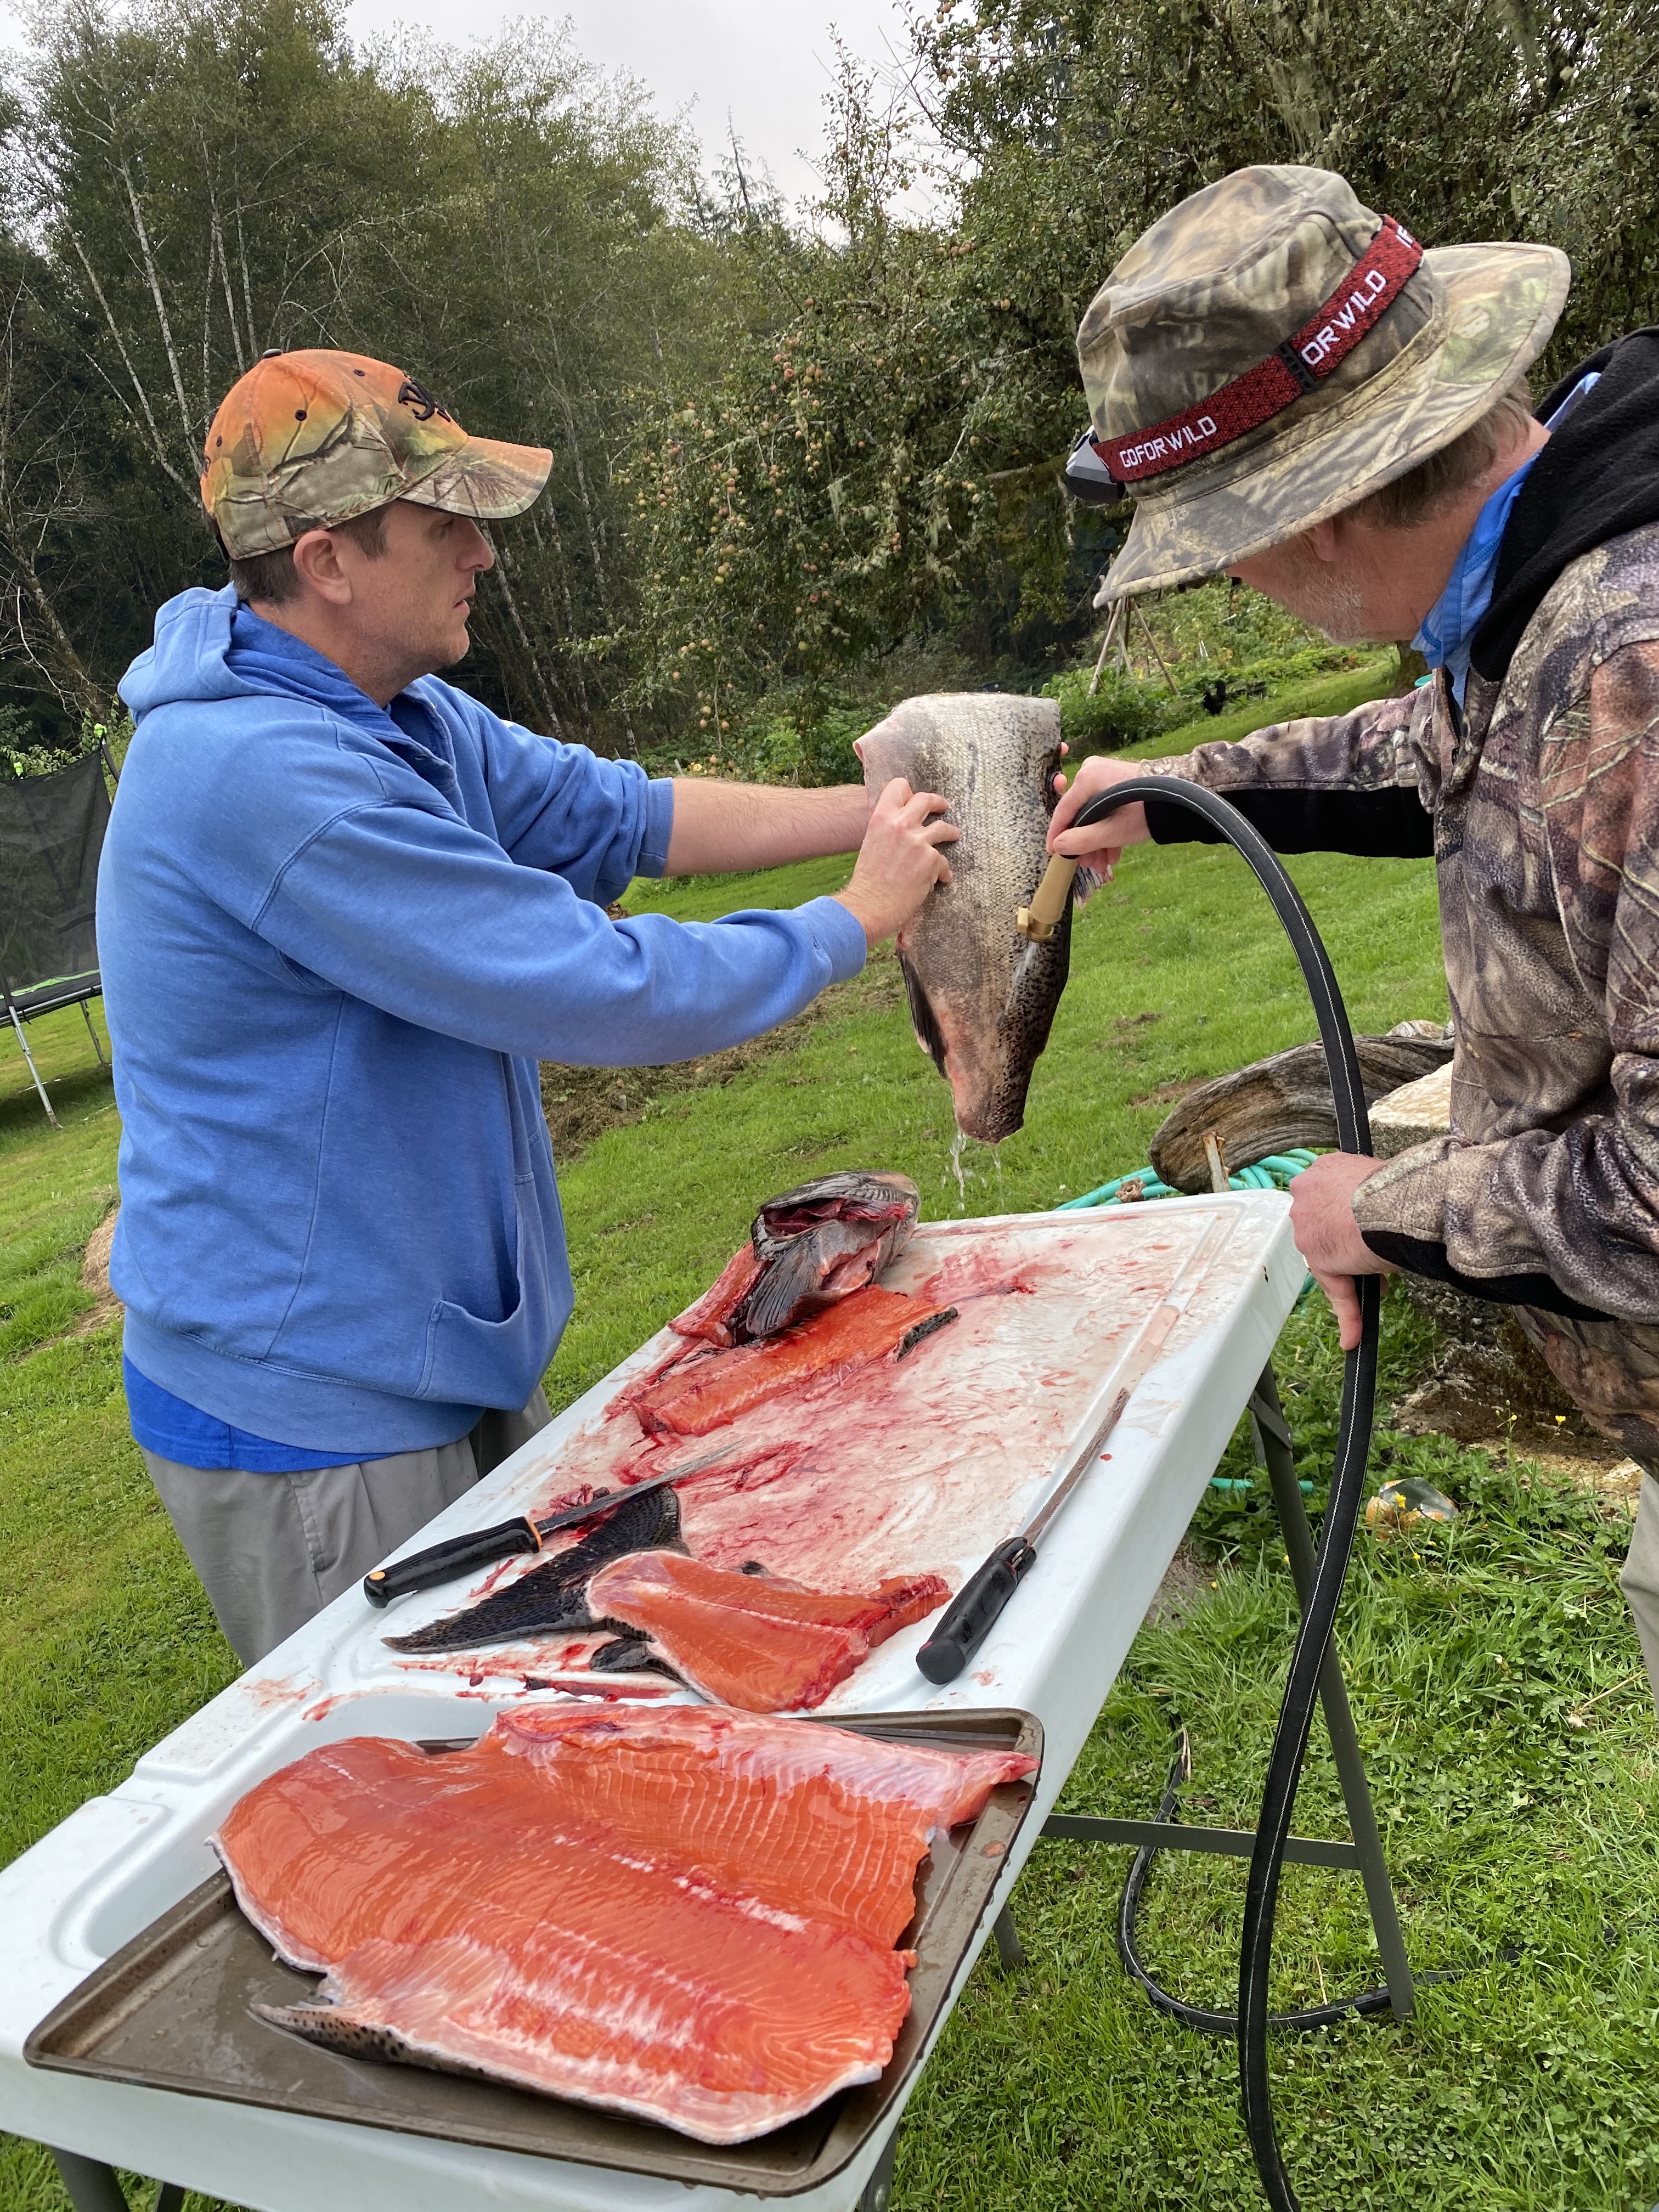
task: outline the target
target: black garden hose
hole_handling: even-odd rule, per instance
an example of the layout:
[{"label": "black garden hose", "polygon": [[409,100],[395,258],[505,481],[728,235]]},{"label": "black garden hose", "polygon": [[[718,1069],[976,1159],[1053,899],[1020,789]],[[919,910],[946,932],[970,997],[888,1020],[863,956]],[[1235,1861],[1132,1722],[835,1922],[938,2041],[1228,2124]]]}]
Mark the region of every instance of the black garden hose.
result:
[{"label": "black garden hose", "polygon": [[[1330,1643],[1361,1506],[1371,1433],[1378,1352],[1381,1283],[1371,1274],[1355,1279],[1362,1321],[1358,1346],[1346,1354],[1335,1463],[1267,1773],[1249,1869],[1243,1926],[1237,2022],[1244,2124],[1264,2192],[1274,2212],[1299,2212],[1299,2203],[1279,2153],[1272,2110],[1268,2060],[1268,1984],[1275,1912],[1285,1850],[1317,1697],[1320,1669]],[[1204,819],[1243,855],[1274,908],[1297,959],[1313,1004],[1331,1084],[1340,1149],[1368,1157],[1372,1150],[1362,1078],[1338,982],[1311,918],[1281,861],[1255,827],[1222,797],[1175,777],[1126,779],[1083,805],[1070,827],[1096,824],[1124,805],[1147,800],[1182,806]]]},{"label": "black garden hose", "polygon": [[[1148,1971],[1135,1946],[1135,1923],[1145,1887],[1160,1845],[1146,1843],[1135,1852],[1120,1899],[1117,1934],[1118,1954],[1127,1973],[1141,1989],[1154,2007],[1186,2027],[1204,2033],[1237,2038],[1239,2029],[1239,2014],[1194,2004],[1167,1991]],[[1339,2025],[1350,2016],[1376,2015],[1390,2008],[1393,1998],[1385,1984],[1291,2013],[1268,2014],[1267,2026],[1274,2032],[1305,2033]],[[1179,1813],[1179,1791],[1191,1776],[1190,1748],[1186,1731],[1176,1715],[1170,1721],[1178,1738],[1178,1748],[1164,1794],[1153,1818],[1159,1823],[1174,1822]],[[1428,1974],[1424,1980],[1444,1978]]]}]

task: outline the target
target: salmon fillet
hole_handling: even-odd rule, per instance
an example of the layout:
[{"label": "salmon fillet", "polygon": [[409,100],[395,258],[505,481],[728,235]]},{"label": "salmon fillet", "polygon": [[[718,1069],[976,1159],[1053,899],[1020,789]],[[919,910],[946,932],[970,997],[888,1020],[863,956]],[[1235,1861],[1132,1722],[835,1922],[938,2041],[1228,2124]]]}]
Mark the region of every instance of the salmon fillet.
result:
[{"label": "salmon fillet", "polygon": [[596,1618],[613,1619],[647,1633],[660,1655],[693,1686],[720,1704],[762,1713],[811,1710],[885,1638],[944,1604],[950,1595],[949,1585],[937,1574],[890,1579],[872,1593],[820,1592],[773,1577],[729,1572],[680,1554],[655,1550],[630,1554],[606,1565],[588,1583],[588,1603]]},{"label": "salmon fillet", "polygon": [[887,1945],[896,1942],[912,1917],[914,1872],[933,1835],[978,1814],[991,1788],[1031,1772],[1036,1762],[1022,1754],[987,1752],[962,1754],[882,1741],[821,1725],[802,1727],[739,1711],[694,1705],[594,1712],[548,1705],[506,1713],[495,1725],[502,1747],[554,1778],[562,1805],[641,1844],[667,1836],[712,1879],[746,1887],[764,1903],[857,1931]]},{"label": "salmon fillet", "polygon": [[878,2076],[908,2008],[908,1954],[891,1948],[928,1835],[1035,1763],[1004,1754],[951,1754],[873,1744],[842,1731],[811,1728],[798,1744],[788,1724],[740,1716],[549,1711],[505,1717],[472,1750],[434,1758],[392,1739],[357,1738],[311,1753],[247,1792],[213,1838],[246,1914],[291,1965],[326,1973],[315,2003],[254,2009],[276,2025],[350,2055],[415,2059],[654,2119],[710,2143],[735,2142],[786,2124],[842,2087]]},{"label": "salmon fillet", "polygon": [[[702,1436],[757,1406],[840,1376],[893,1353],[912,1331],[943,1317],[948,1310],[871,1285],[853,1292],[799,1325],[763,1342],[714,1352],[677,1364],[644,1389],[629,1393],[629,1402],[646,1431]],[[689,1322],[699,1309],[693,1307],[681,1318]]]}]

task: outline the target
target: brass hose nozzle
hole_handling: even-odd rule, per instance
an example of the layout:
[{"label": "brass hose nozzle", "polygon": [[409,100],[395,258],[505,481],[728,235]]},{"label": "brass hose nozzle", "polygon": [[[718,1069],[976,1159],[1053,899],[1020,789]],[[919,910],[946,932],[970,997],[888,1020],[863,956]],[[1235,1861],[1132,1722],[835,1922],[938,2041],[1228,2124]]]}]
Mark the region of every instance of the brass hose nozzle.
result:
[{"label": "brass hose nozzle", "polygon": [[1041,883],[1029,904],[1017,908],[1016,920],[1017,931],[1032,943],[1045,943],[1053,937],[1066,913],[1079,863],[1075,858],[1057,854],[1050,860]]}]

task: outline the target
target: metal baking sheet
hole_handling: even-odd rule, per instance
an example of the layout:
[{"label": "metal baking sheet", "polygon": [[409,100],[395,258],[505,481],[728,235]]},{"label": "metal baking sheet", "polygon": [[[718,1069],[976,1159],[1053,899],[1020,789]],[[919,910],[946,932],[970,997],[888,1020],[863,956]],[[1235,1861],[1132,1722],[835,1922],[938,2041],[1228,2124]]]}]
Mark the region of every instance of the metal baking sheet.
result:
[{"label": "metal baking sheet", "polygon": [[[285,1967],[237,1908],[228,1877],[218,1873],[116,1953],[54,2009],[27,2039],[23,2053],[30,2065],[173,2092],[768,2196],[799,2195],[830,2179],[853,2160],[916,2068],[1035,1796],[1036,1774],[994,1790],[978,1818],[938,1841],[918,1872],[916,1917],[900,1942],[919,1954],[908,1978],[912,2007],[880,2080],[841,2094],[790,2125],[740,2146],[706,2146],[665,2128],[547,2096],[435,2070],[346,2058],[304,2043],[252,2017],[251,2003],[289,2004],[308,1996],[318,1978]],[[999,1709],[840,1717],[832,1724],[859,1733],[949,1749],[1007,1748],[1042,1758],[1042,1727],[1028,1712]]]}]

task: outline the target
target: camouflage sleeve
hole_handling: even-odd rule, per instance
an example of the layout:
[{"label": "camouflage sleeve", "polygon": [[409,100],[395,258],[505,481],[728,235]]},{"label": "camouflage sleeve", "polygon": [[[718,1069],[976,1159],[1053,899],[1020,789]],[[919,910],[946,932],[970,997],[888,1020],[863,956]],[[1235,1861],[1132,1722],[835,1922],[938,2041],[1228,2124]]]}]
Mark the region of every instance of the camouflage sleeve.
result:
[{"label": "camouflage sleeve", "polygon": [[[1432,853],[1432,810],[1439,779],[1432,743],[1433,692],[1426,686],[1410,693],[1365,703],[1345,715],[1301,720],[1265,728],[1238,743],[1203,744],[1183,755],[1148,763],[1149,772],[1184,778],[1228,797],[1279,852],[1339,851],[1370,856],[1425,857]],[[1219,833],[1178,805],[1148,802],[1149,830],[1156,842],[1217,842]]]},{"label": "camouflage sleeve", "polygon": [[1542,978],[1519,972],[1504,987],[1539,1086],[1539,1125],[1491,1143],[1440,1139],[1401,1154],[1359,1188],[1353,1209],[1363,1236],[1382,1256],[1510,1302],[1570,1314],[1659,1322],[1659,642],[1626,645],[1595,668],[1587,692],[1553,722],[1540,744],[1537,830],[1571,962],[1588,994],[1605,1008],[1608,1067],[1599,1110],[1568,1117],[1547,1097],[1554,1053]]}]

